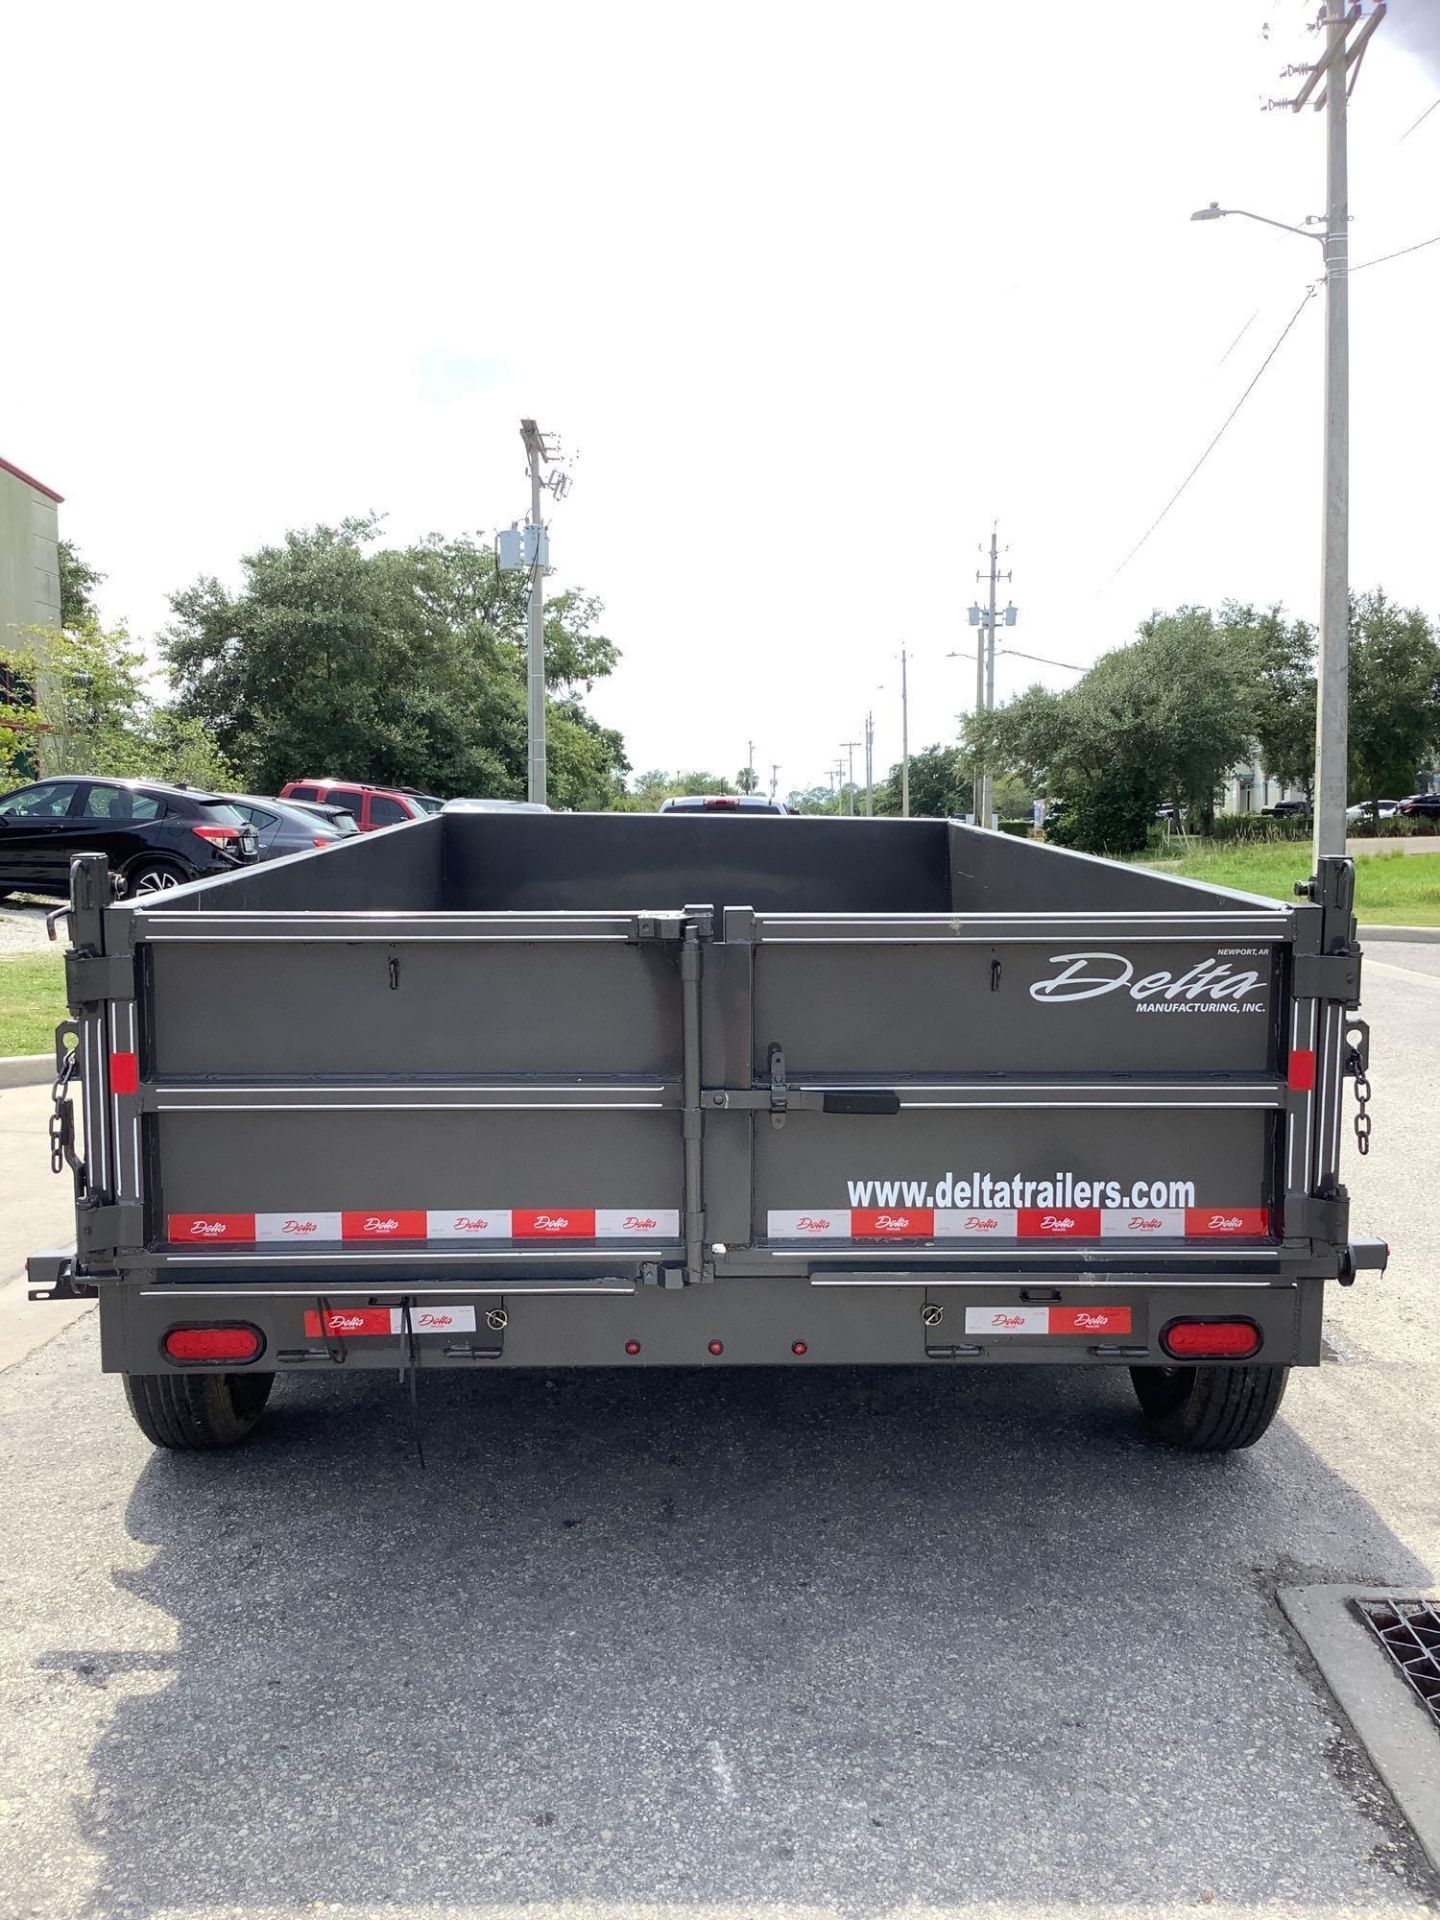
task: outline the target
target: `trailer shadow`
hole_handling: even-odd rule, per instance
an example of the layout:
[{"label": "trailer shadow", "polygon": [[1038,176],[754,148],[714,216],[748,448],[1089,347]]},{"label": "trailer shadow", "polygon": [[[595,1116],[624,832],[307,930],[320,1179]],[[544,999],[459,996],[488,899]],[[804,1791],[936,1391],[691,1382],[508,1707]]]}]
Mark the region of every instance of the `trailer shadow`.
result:
[{"label": "trailer shadow", "polygon": [[1277,1902],[1414,1910],[1418,1870],[1280,1624],[1270,1596],[1278,1580],[1332,1577],[1406,1582],[1428,1578],[1370,1508],[1283,1424],[1252,1454],[1207,1460],[1171,1455],[1142,1439],[1125,1378],[1043,1369],[970,1373],[705,1372],[427,1378],[421,1408],[429,1470],[417,1468],[406,1404],[390,1375],[286,1379],[257,1443],[229,1458],[155,1456],[140,1473],[127,1524],[155,1558],[121,1582],[179,1627],[171,1684],[118,1703],[94,1752],[81,1832],[102,1859],[95,1913],[420,1908],[607,1913],[804,1911],[871,1916],[915,1906]]}]

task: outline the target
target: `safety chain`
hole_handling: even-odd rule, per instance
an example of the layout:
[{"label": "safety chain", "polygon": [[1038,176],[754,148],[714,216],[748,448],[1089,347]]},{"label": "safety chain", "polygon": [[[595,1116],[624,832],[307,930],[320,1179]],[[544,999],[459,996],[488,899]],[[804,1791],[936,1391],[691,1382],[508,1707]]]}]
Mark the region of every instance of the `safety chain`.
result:
[{"label": "safety chain", "polygon": [[73,1146],[73,1110],[68,1098],[68,1088],[77,1071],[77,1051],[68,1048],[64,1053],[52,1087],[52,1112],[49,1118],[48,1129],[52,1173],[58,1174],[62,1172]]},{"label": "safety chain", "polygon": [[1368,1155],[1373,1122],[1367,1108],[1373,1093],[1364,1062],[1359,1048],[1351,1048],[1346,1070],[1354,1075],[1357,1108],[1354,1118],[1354,1127],[1357,1149],[1361,1156]]}]

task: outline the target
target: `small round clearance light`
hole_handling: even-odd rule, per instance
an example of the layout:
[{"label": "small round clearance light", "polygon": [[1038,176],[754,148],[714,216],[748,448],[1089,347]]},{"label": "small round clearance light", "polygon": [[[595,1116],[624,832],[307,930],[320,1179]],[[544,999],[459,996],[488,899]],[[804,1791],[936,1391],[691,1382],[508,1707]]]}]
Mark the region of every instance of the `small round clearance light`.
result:
[{"label": "small round clearance light", "polygon": [[717,1340],[711,1340],[708,1344],[708,1352],[713,1356],[720,1356],[724,1351],[723,1341]]},{"label": "small round clearance light", "polygon": [[624,1349],[625,1353],[632,1357],[638,1355],[641,1350],[641,1342],[632,1339],[626,1341]]},{"label": "small round clearance light", "polygon": [[1161,1332],[1160,1343],[1165,1353],[1173,1358],[1186,1360],[1245,1359],[1256,1353],[1261,1345],[1260,1329],[1250,1320],[1220,1319],[1183,1319],[1169,1322]]},{"label": "small round clearance light", "polygon": [[798,1357],[803,1357],[808,1351],[808,1344],[802,1340],[798,1340],[792,1343],[791,1350],[792,1354]]},{"label": "small round clearance light", "polygon": [[176,1365],[241,1365],[256,1360],[263,1350],[264,1339],[258,1328],[248,1324],[174,1327],[163,1336],[161,1347],[166,1358]]}]

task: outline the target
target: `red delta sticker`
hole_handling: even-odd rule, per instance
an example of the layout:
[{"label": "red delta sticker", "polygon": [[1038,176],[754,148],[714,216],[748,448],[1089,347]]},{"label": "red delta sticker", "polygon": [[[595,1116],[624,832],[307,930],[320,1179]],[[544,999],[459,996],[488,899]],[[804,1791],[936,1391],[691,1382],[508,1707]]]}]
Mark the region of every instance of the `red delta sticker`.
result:
[{"label": "red delta sticker", "polygon": [[1129,1307],[1087,1306],[1050,1307],[1048,1331],[1052,1334],[1109,1335],[1129,1335],[1132,1331],[1132,1313]]},{"label": "red delta sticker", "polygon": [[1185,1231],[1187,1237],[1232,1237],[1253,1238],[1266,1236],[1269,1231],[1269,1217],[1267,1208],[1191,1208],[1186,1210]]},{"label": "red delta sticker", "polygon": [[1019,1209],[1017,1235],[1022,1238],[1086,1238],[1099,1237],[1101,1230],[1101,1211],[1094,1208],[1071,1208],[1067,1209]]},{"label": "red delta sticker", "polygon": [[902,1208],[898,1209],[851,1209],[851,1237],[880,1238],[931,1238],[934,1234],[934,1210],[930,1208]]},{"label": "red delta sticker", "polygon": [[376,1239],[423,1240],[427,1237],[427,1214],[423,1211],[344,1211],[341,1217],[342,1240],[372,1240]]},{"label": "red delta sticker", "polygon": [[[388,1336],[391,1332],[391,1309],[387,1307],[366,1307],[351,1309],[330,1309],[326,1311],[324,1331],[328,1335],[343,1337]],[[304,1332],[307,1337],[320,1337],[322,1332],[319,1311],[307,1310],[304,1316]]]},{"label": "red delta sticker", "polygon": [[512,1237],[517,1238],[594,1238],[596,1233],[595,1209],[512,1209]]},{"label": "red delta sticker", "polygon": [[167,1237],[170,1242],[195,1243],[254,1241],[256,1236],[255,1214],[250,1213],[169,1214],[167,1224]]}]

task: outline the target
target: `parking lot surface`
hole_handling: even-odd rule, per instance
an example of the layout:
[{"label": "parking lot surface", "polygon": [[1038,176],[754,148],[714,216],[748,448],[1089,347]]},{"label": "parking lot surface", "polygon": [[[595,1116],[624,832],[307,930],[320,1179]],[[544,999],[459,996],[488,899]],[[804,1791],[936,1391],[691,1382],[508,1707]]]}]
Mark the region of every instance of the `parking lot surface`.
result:
[{"label": "parking lot surface", "polygon": [[1390,945],[1366,979],[1374,1043],[1375,1151],[1348,1161],[1357,1231],[1394,1242],[1390,1273],[1332,1293],[1327,1365],[1294,1376],[1280,1423],[1252,1453],[1206,1460],[1168,1454],[1142,1439],[1123,1374],[775,1371],[425,1378],[420,1403],[428,1470],[419,1469],[400,1385],[377,1374],[283,1379],[256,1443],[228,1457],[153,1455],[97,1366],[92,1314],[0,1374],[5,1542],[0,1613],[0,1907],[7,1916],[587,1916],[768,1917],[1090,1913],[1416,1914],[1433,1910],[1434,1882],[1273,1601],[1275,1587],[1324,1580],[1431,1588],[1440,1559],[1440,1352],[1433,1276],[1438,1216],[1422,1149],[1440,1063],[1440,980]]}]

